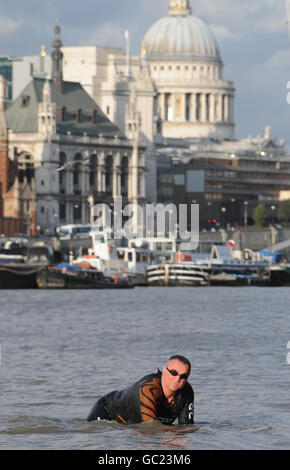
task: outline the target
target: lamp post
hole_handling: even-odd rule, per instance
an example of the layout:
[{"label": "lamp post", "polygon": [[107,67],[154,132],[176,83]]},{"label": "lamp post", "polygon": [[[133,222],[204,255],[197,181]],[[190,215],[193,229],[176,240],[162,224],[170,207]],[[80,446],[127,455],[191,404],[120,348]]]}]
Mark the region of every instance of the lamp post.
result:
[{"label": "lamp post", "polygon": [[235,225],[235,217],[234,208],[236,200],[235,198],[231,198],[230,201],[231,202],[230,213],[231,220],[230,221],[232,226],[234,227]]},{"label": "lamp post", "polygon": [[46,224],[45,233],[46,235],[50,235],[50,228],[51,216],[50,218],[51,212],[51,208],[52,196],[46,196],[45,201],[46,199]]},{"label": "lamp post", "polygon": [[244,227],[247,228],[248,224],[248,201],[244,201]]},{"label": "lamp post", "polygon": [[222,227],[225,228],[225,221],[226,207],[223,206],[221,209],[222,215]]},{"label": "lamp post", "polygon": [[53,214],[54,220],[54,227],[55,237],[57,234],[57,227],[58,223],[57,225],[58,218],[58,215],[55,211]]},{"label": "lamp post", "polygon": [[276,205],[271,205],[271,222],[274,224],[276,221],[276,212],[275,214],[276,209]]},{"label": "lamp post", "polygon": [[90,225],[93,225],[94,221],[94,216],[93,212],[94,206],[94,197],[92,193],[90,193],[87,198],[87,199],[89,206],[89,221]]}]

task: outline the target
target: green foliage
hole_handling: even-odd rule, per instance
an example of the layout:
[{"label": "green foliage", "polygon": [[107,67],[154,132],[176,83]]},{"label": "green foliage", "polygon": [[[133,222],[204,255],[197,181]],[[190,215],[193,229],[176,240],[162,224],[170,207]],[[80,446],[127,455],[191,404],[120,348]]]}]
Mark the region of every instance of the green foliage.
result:
[{"label": "green foliage", "polygon": [[255,228],[261,228],[265,227],[267,220],[268,216],[267,215],[267,211],[264,205],[263,204],[259,204],[255,209],[253,215],[253,219],[255,223]]},{"label": "green foliage", "polygon": [[284,200],[286,201],[282,201],[279,205],[278,214],[278,220],[283,223],[289,223],[290,221],[290,200]]}]

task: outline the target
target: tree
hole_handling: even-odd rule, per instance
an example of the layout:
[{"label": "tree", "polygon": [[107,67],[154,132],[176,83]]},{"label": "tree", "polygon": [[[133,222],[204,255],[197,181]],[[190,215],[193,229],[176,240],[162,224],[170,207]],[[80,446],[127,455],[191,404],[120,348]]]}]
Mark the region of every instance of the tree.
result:
[{"label": "tree", "polygon": [[253,215],[253,219],[255,223],[255,228],[261,228],[265,226],[267,221],[268,216],[267,215],[267,211],[264,205],[263,204],[259,204],[255,209]]},{"label": "tree", "polygon": [[280,203],[278,211],[278,218],[279,222],[286,223],[290,222],[290,200],[285,200]]}]

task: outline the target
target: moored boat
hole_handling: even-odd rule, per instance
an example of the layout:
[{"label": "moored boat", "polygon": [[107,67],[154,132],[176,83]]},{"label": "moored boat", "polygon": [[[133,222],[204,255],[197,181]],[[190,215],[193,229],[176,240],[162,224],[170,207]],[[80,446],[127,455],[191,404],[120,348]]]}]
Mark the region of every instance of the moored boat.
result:
[{"label": "moored boat", "polygon": [[220,273],[216,274],[210,274],[209,277],[209,284],[212,286],[247,286],[251,285],[252,281],[252,274],[223,273]]},{"label": "moored boat", "polygon": [[208,286],[209,278],[207,271],[201,267],[191,262],[162,262],[162,263],[149,266],[146,271],[148,284],[151,286],[166,286],[170,287],[181,286]]},{"label": "moored boat", "polygon": [[32,289],[37,288],[37,284],[36,280],[37,276],[43,269],[43,267],[39,266],[24,264],[19,264],[9,263],[11,264],[1,265],[0,268],[0,289]]},{"label": "moored boat", "polygon": [[80,266],[65,264],[61,264],[54,266],[50,266],[38,273],[36,281],[39,288],[46,289],[104,289],[108,288],[112,289],[129,288],[133,288],[134,286],[127,277],[117,277],[113,278],[105,275],[100,271],[93,269],[87,269]]},{"label": "moored boat", "polygon": [[281,264],[270,266],[268,270],[269,281],[269,285],[272,286],[290,286],[290,265],[281,263]]}]

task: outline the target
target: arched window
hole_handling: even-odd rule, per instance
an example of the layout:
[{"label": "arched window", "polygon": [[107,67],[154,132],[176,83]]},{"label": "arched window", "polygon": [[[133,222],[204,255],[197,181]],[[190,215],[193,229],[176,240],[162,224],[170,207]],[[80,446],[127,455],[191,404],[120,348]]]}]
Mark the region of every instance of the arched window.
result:
[{"label": "arched window", "polygon": [[59,156],[59,166],[61,169],[59,172],[59,181],[60,191],[61,193],[65,193],[66,189],[66,176],[67,178],[65,163],[66,165],[67,159],[66,154],[63,152],[61,152]]},{"label": "arched window", "polygon": [[18,174],[19,182],[22,183],[26,180],[28,184],[31,184],[34,179],[35,176],[34,161],[32,156],[24,153],[18,157]]},{"label": "arched window", "polygon": [[81,169],[81,161],[82,157],[79,153],[75,155],[74,160],[75,162],[73,166],[73,184],[74,194],[81,194]]},{"label": "arched window", "polygon": [[89,169],[89,181],[90,189],[92,190],[97,189],[97,156],[98,155],[94,154],[90,156]]}]

